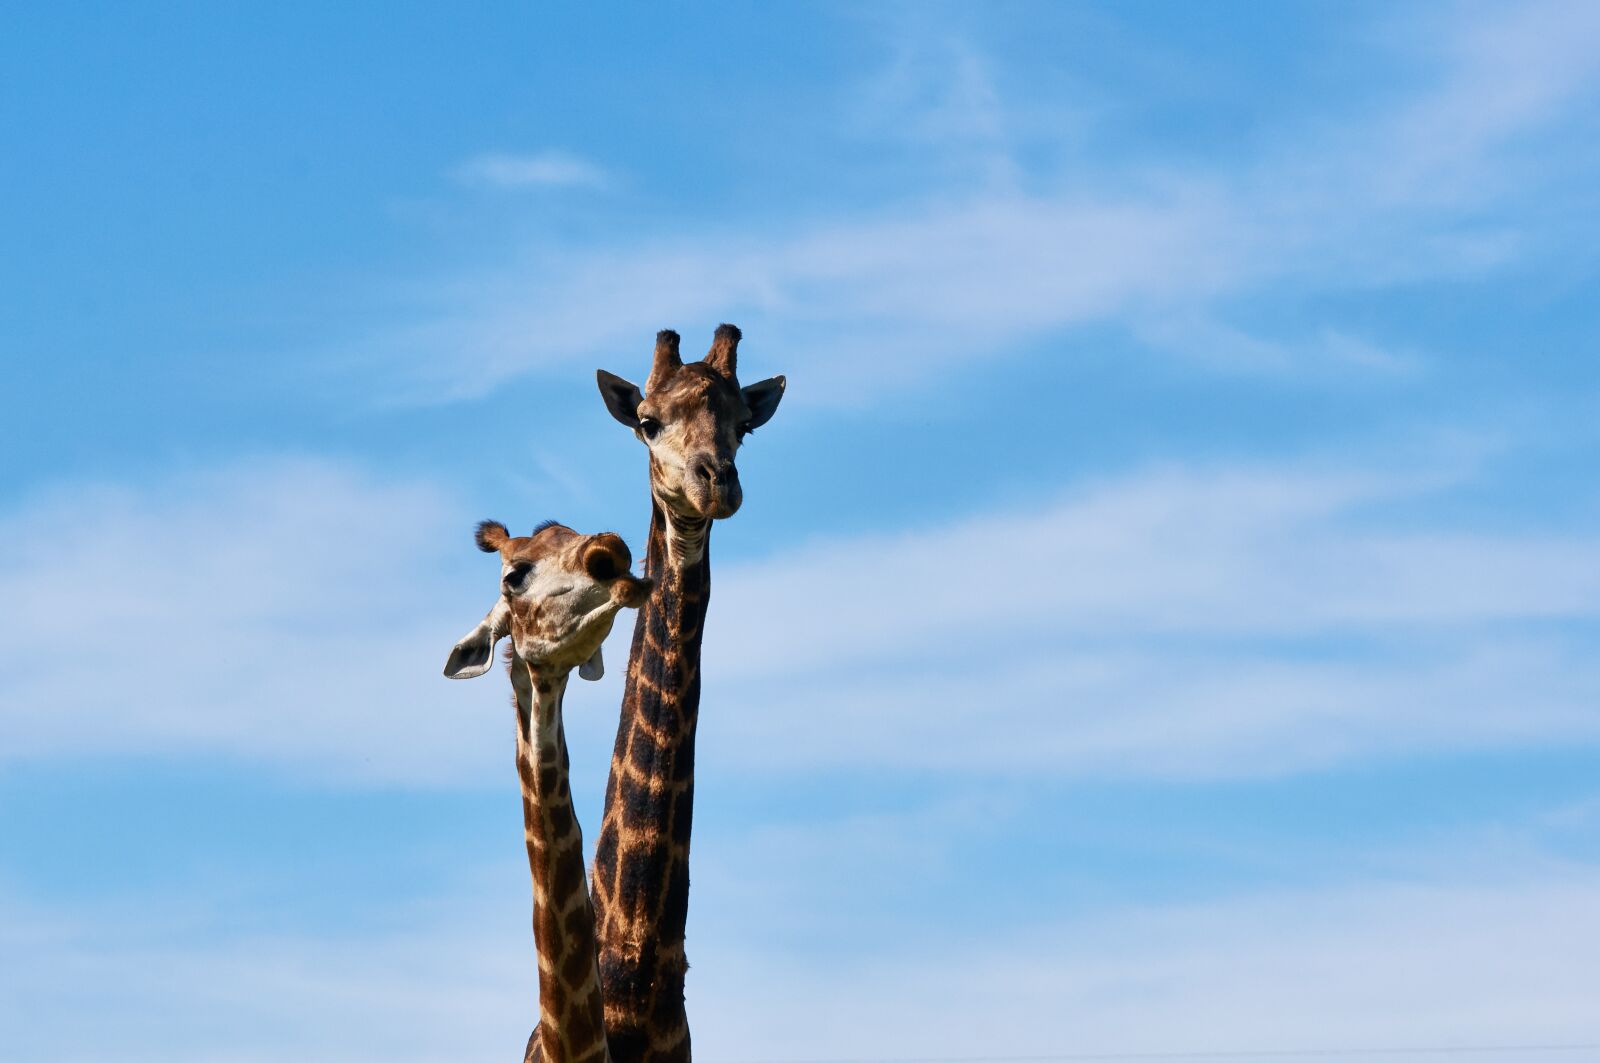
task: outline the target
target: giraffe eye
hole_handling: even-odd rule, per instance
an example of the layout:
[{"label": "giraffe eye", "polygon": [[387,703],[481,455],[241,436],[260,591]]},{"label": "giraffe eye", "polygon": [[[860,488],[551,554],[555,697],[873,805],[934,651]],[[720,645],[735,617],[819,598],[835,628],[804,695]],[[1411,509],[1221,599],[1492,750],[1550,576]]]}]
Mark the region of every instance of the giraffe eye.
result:
[{"label": "giraffe eye", "polygon": [[639,428],[642,433],[646,438],[652,440],[659,434],[661,427],[660,423],[656,419],[645,417],[640,419]]},{"label": "giraffe eye", "polygon": [[525,586],[534,566],[530,563],[524,562],[519,562],[506,574],[503,580],[503,585],[506,591],[513,593],[520,593]]}]

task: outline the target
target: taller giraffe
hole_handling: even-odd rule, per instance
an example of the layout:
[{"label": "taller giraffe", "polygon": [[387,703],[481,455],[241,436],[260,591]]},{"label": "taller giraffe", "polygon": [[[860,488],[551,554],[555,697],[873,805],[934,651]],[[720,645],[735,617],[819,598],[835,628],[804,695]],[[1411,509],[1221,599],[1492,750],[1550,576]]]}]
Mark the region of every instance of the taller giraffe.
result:
[{"label": "taller giraffe", "polygon": [[592,878],[600,947],[599,961],[609,1042],[615,1063],[688,1063],[690,1039],[684,1004],[685,937],[695,741],[700,688],[700,646],[710,589],[709,522],[734,515],[743,498],[734,458],[744,437],[771,419],[784,393],[785,378],[778,376],[741,388],[735,374],[740,329],[723,323],[703,361],[685,364],[680,359],[678,334],[668,329],[657,334],[653,363],[644,394],[634,384],[602,370],[596,376],[608,410],[648,447],[652,509],[645,569],[654,586],[637,619]]}]

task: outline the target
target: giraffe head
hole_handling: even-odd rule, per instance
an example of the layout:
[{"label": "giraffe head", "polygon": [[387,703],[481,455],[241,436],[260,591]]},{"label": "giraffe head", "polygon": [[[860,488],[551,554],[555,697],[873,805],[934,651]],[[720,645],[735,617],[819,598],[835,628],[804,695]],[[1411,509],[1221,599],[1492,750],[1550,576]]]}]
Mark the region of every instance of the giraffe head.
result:
[{"label": "giraffe head", "polygon": [[771,419],[783,395],[786,379],[780,375],[740,388],[736,373],[737,346],[742,335],[737,327],[725,323],[717,328],[711,349],[702,361],[684,364],[679,355],[679,335],[668,329],[657,334],[653,365],[643,395],[635,384],[601,369],[597,374],[600,391],[612,416],[630,429],[649,448],[651,493],[669,517],[692,523],[728,517],[737,511],[743,498],[734,457],[745,436]]},{"label": "giraffe head", "polygon": [[443,671],[447,677],[461,679],[484,674],[492,663],[494,644],[509,634],[514,654],[542,674],[563,675],[575,666],[586,679],[599,679],[603,673],[601,646],[621,608],[640,606],[648,595],[652,583],[630,575],[632,557],[622,538],[611,532],[585,536],[553,521],[541,525],[528,537],[510,537],[505,526],[495,521],[481,522],[474,537],[480,550],[501,554],[500,597],[483,621],[454,647]]}]

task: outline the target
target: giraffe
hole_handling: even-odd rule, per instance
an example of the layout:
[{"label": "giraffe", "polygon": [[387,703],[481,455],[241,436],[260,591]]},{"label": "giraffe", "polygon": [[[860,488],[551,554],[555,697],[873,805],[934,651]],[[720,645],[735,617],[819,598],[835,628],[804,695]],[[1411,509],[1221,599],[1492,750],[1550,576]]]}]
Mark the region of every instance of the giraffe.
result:
[{"label": "giraffe", "polygon": [[540,1022],[524,1056],[547,1063],[609,1063],[598,969],[594,914],[585,878],[581,831],[572,806],[562,704],[572,668],[594,680],[603,672],[601,645],[621,608],[641,605],[651,583],[629,575],[632,558],[621,538],[612,533],[584,536],[563,525],[548,521],[526,537],[511,538],[503,524],[485,520],[474,537],[480,549],[501,554],[501,594],[486,618],[454,647],[444,669],[449,678],[472,678],[489,670],[496,641],[510,634],[508,658],[517,718],[517,763],[534,900],[533,925],[538,955]]},{"label": "giraffe", "polygon": [[692,1053],[684,1001],[686,919],[694,754],[700,687],[700,646],[710,589],[709,523],[735,514],[743,498],[734,458],[744,437],[771,419],[785,391],[785,377],[778,376],[741,388],[735,375],[740,329],[723,323],[703,361],[684,365],[679,354],[679,335],[669,329],[658,333],[646,390],[601,369],[596,377],[608,411],[648,447],[652,508],[645,571],[655,584],[637,618],[592,877],[598,927],[606,1029],[616,1063],[687,1063]]}]

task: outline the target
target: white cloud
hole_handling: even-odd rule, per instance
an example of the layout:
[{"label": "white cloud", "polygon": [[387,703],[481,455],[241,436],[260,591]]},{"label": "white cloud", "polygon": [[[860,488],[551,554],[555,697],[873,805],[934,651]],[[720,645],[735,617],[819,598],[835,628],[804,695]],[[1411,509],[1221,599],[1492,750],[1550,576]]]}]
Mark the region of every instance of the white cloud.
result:
[{"label": "white cloud", "polygon": [[1592,622],[1600,613],[1600,538],[1395,527],[1383,511],[1424,500],[1450,477],[1292,467],[1156,471],[1087,489],[1034,512],[988,515],[947,527],[821,543],[770,561],[722,569],[706,636],[706,700],[719,723],[703,730],[712,752],[747,770],[884,769],[1177,776],[1268,775],[1413,752],[1600,741],[1600,674],[1582,638],[1562,634],[1561,622]]},{"label": "white cloud", "polygon": [[[1223,209],[1200,198],[1180,197],[1155,201],[1005,197],[906,211],[902,216],[831,221],[765,240],[725,232],[583,252],[541,251],[529,260],[449,285],[447,308],[437,317],[392,329],[368,345],[391,365],[398,358],[411,374],[402,397],[429,402],[477,396],[524,372],[635,345],[665,323],[733,318],[793,377],[806,376],[808,401],[836,404],[864,401],[890,382],[904,384],[908,362],[927,372],[1033,338],[1051,329],[1116,315],[1149,300],[1192,299],[1236,288],[1242,268],[1238,245],[1248,236]],[[473,371],[463,374],[458,358],[470,350]]]},{"label": "white cloud", "polygon": [[9,958],[0,975],[0,1027],[7,1031],[7,1058],[17,1062],[102,1059],[263,1063],[291,1059],[315,1063],[369,1059],[434,1061],[506,1058],[519,1051],[538,1009],[532,943],[508,932],[514,923],[491,935],[482,924],[439,924],[429,912],[416,932],[369,936],[346,934],[198,937],[187,929],[184,920],[147,907],[125,920],[109,912],[81,915],[10,901],[0,922],[0,943]]},{"label": "white cloud", "polygon": [[[927,12],[914,8],[863,8],[851,12],[854,19],[871,27],[888,52],[882,67],[850,87],[841,124],[878,150],[896,142],[921,150],[916,158],[925,166],[938,166],[958,183],[971,175],[981,187],[995,190],[1013,188],[1021,172],[1013,159],[1013,110],[997,89],[990,60],[952,25],[945,10],[930,18]],[[1059,108],[1052,111],[1052,131],[1058,135],[1071,116]]]},{"label": "white cloud", "polygon": [[[744,771],[876,770],[1216,776],[1288,773],[1377,756],[1600,739],[1600,669],[1562,623],[1592,621],[1600,610],[1600,538],[1395,527],[1383,507],[1413,505],[1460,474],[1289,467],[1156,470],[1080,489],[1038,510],[982,515],[951,526],[817,543],[759,563],[720,566],[706,643],[704,754]],[[14,760],[109,754],[222,754],[344,780],[458,784],[497,771],[503,759],[503,690],[494,678],[452,685],[437,674],[446,650],[485,610],[493,579],[464,539],[470,516],[428,483],[393,483],[321,462],[258,462],[177,478],[140,491],[90,486],[37,498],[0,522],[0,719],[0,757]],[[612,729],[631,624],[619,623],[609,647],[611,675],[577,694],[570,727],[576,758],[601,755]]]},{"label": "white cloud", "polygon": [[1415,352],[1386,349],[1355,335],[1326,326],[1318,333],[1286,341],[1268,339],[1234,328],[1202,312],[1174,312],[1135,322],[1130,327],[1131,335],[1154,348],[1174,352],[1211,369],[1259,376],[1276,375],[1307,377],[1320,372],[1331,377],[1357,370],[1399,376],[1416,374],[1425,368],[1428,360]]},{"label": "white cloud", "polygon": [[[736,318],[794,376],[810,383],[797,400],[849,405],[912,379],[936,381],[941,366],[996,356],[1087,322],[1117,322],[1173,354],[1234,368],[1312,364],[1346,372],[1394,369],[1397,360],[1363,337],[1336,330],[1305,345],[1245,337],[1226,323],[1228,299],[1273,287],[1339,291],[1415,280],[1472,276],[1516,258],[1527,236],[1515,207],[1531,177],[1509,150],[1557,124],[1593,89],[1600,22],[1592,6],[1544,7],[1410,27],[1410,61],[1432,60],[1436,79],[1417,94],[1335,127],[1295,126],[1258,155],[1226,170],[1116,171],[1086,155],[1061,170],[1012,179],[1019,167],[1008,154],[1004,105],[973,46],[946,34],[937,41],[938,63],[894,45],[886,73],[868,76],[869,110],[917,111],[934,130],[951,127],[976,148],[983,171],[1003,175],[966,194],[914,182],[885,210],[783,223],[752,235],[751,226],[709,221],[606,246],[561,249],[548,244],[452,285],[438,314],[393,328],[361,348],[410,364],[411,379],[395,385],[416,401],[443,401],[484,392],[517,375],[637,343],[664,324]],[[474,371],[462,374],[454,360],[471,351]],[[927,82],[940,71],[951,82],[943,90]]]},{"label": "white cloud", "polygon": [[718,610],[739,622],[717,633],[718,666],[736,673],[797,672],[824,663],[861,661],[937,645],[945,658],[1001,645],[1051,640],[1064,647],[1107,636],[1205,635],[1269,637],[1368,634],[1420,628],[1460,629],[1491,622],[1590,617],[1600,611],[1600,540],[1591,535],[1482,533],[1424,526],[1397,530],[1381,508],[1431,498],[1457,474],[1287,464],[1156,469],[1080,489],[1037,510],[987,514],[943,527],[826,542],[719,574]]},{"label": "white cloud", "polygon": [[425,483],[388,482],[317,460],[244,463],[169,480],[141,490],[91,485],[59,489],[0,519],[0,597],[8,606],[0,620],[0,756],[6,759],[105,754],[223,754],[349,777],[420,782],[459,779],[503,749],[481,705],[488,690],[464,690],[438,674],[450,644],[482,616],[494,592],[492,570],[476,585],[448,578],[452,571],[472,572],[454,559],[480,560],[467,542],[470,523],[445,493]]},{"label": "white cloud", "polygon": [[[779,944],[758,926],[693,947],[688,996],[697,1056],[708,1061],[984,1056],[1071,1053],[1515,1045],[1594,1042],[1593,999],[1600,986],[1592,959],[1600,948],[1600,881],[1590,868],[1565,868],[1538,875],[1469,881],[1375,881],[1158,908],[1123,907],[1017,928],[991,922],[952,921],[910,945],[863,941],[857,949],[820,955]],[[147,911],[132,921],[6,903],[0,931],[8,962],[0,970],[0,1023],[8,1032],[8,1058],[19,1060],[139,1059],[202,1060],[494,1060],[519,1049],[535,1009],[531,942],[499,925],[507,909],[485,918],[481,897],[460,894],[376,933],[194,939]],[[1533,1052],[1481,1055],[1498,1063],[1544,1058]]]},{"label": "white cloud", "polygon": [[1273,660],[1270,651],[1200,654],[1184,650],[1004,651],[952,665],[938,655],[872,668],[810,673],[818,677],[724,682],[706,700],[717,721],[704,740],[717,765],[761,776],[839,768],[864,773],[985,774],[997,777],[1198,778],[1271,777],[1408,755],[1600,742],[1600,672],[1583,649],[1484,643],[1384,662]]},{"label": "white cloud", "polygon": [[605,187],[611,179],[604,169],[592,162],[565,152],[549,150],[532,154],[486,153],[467,160],[455,169],[454,176],[461,183],[473,186],[501,189],[513,189],[535,187]]},{"label": "white cloud", "polygon": [[1424,52],[1445,70],[1443,84],[1388,117],[1378,128],[1373,156],[1383,164],[1361,167],[1363,184],[1388,199],[1444,201],[1476,199],[1495,187],[1527,178],[1519,162],[1506,157],[1509,147],[1527,151],[1526,137],[1541,132],[1551,119],[1600,84],[1596,45],[1600,40],[1600,9],[1581,0],[1546,0],[1490,9],[1487,17],[1444,16],[1442,12],[1404,17],[1396,25],[1427,40]]},{"label": "white cloud", "polygon": [[[754,946],[695,967],[692,998],[696,1051],[716,1060],[930,1058],[1106,1052],[1265,1052],[1306,1049],[1595,1043],[1591,1001],[1600,984],[1589,958],[1600,945],[1600,883],[1588,872],[1546,881],[1448,885],[1368,884],[1171,908],[1095,914],[1094,918],[1009,931],[967,924],[944,927],[915,951],[841,963],[832,958],[800,964]],[[1537,1052],[1484,1055],[1500,1061],[1540,1058]]]}]

